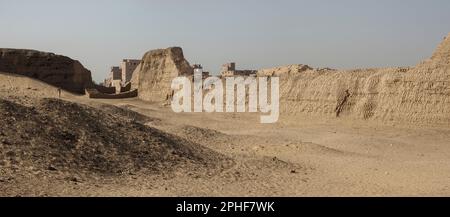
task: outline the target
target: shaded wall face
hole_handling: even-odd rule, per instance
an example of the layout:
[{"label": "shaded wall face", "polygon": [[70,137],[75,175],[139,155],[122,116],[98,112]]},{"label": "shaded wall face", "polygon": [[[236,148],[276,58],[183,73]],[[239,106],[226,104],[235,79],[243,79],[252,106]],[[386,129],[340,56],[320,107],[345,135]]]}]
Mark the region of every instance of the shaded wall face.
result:
[{"label": "shaded wall face", "polygon": [[0,49],[0,71],[18,74],[41,80],[49,84],[59,87],[72,92],[83,94],[85,87],[92,86],[91,72],[85,68],[77,61],[64,56],[31,50],[9,49]]},{"label": "shaded wall face", "polygon": [[128,60],[130,61],[126,61],[122,62],[122,66],[121,77],[122,82],[125,83],[130,82],[132,77],[133,73],[139,64],[140,62],[140,60]]},{"label": "shaded wall face", "polygon": [[122,75],[122,73],[121,69],[118,67],[114,67],[111,72],[111,76],[112,80],[120,80],[122,77],[121,73]]}]

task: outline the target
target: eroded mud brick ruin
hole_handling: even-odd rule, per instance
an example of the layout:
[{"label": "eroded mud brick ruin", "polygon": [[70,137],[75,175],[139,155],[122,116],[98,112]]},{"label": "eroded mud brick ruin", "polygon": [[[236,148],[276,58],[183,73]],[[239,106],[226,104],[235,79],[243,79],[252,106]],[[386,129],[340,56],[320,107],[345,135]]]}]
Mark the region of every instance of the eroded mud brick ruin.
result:
[{"label": "eroded mud brick ruin", "polygon": [[83,65],[78,61],[65,56],[59,55],[52,53],[33,50],[17,49],[10,49],[4,48],[0,50],[0,71],[10,73],[22,75],[43,81],[56,87],[64,89],[71,92],[83,94],[86,87],[92,87],[93,84],[90,71],[83,67]]},{"label": "eroded mud brick ruin", "polygon": [[132,89],[138,89],[138,97],[141,99],[151,101],[164,101],[172,92],[171,87],[171,83],[174,78],[180,76],[193,76],[193,68],[184,57],[182,49],[179,47],[169,47],[171,48],[153,50],[145,53],[140,64],[133,73],[131,81]]}]

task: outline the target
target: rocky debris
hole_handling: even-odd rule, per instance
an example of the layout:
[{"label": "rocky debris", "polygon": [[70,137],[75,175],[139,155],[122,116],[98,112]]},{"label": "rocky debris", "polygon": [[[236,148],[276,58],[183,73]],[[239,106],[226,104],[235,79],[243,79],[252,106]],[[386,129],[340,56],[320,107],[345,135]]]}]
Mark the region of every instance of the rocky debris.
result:
[{"label": "rocky debris", "polygon": [[[0,132],[3,132],[0,140],[8,139],[13,144],[0,146],[0,162],[6,162],[1,168],[36,168],[36,170],[52,172],[56,174],[67,173],[74,175],[92,174],[105,175],[116,175],[139,172],[149,174],[168,174],[180,166],[184,168],[191,166],[198,169],[213,169],[228,158],[198,144],[182,138],[145,125],[141,122],[148,121],[139,115],[125,115],[120,112],[113,112],[120,109],[100,109],[61,100],[44,98],[45,99],[36,99],[34,107],[25,106],[16,101],[0,99]],[[70,181],[79,182],[79,178]]]},{"label": "rocky debris", "polygon": [[57,171],[57,167],[56,169],[55,167],[50,165],[50,166],[47,167],[47,170],[52,171]]},{"label": "rocky debris", "polygon": [[138,97],[144,100],[161,102],[165,100],[166,96],[170,95],[172,91],[170,86],[173,78],[180,76],[189,76],[193,74],[193,69],[184,57],[182,49],[179,47],[169,47],[171,48],[153,50],[148,52],[144,55],[140,64],[134,72],[131,80],[132,88],[137,88],[139,92]]},{"label": "rocky debris", "polygon": [[202,128],[188,125],[183,125],[181,126],[171,130],[170,132],[172,132],[178,136],[197,143],[207,145],[211,145],[209,141],[214,141],[214,144],[229,144],[230,140],[234,137],[231,136],[215,130],[206,128]]},{"label": "rocky debris", "polygon": [[91,72],[88,70],[78,61],[65,56],[33,50],[17,49],[8,49],[4,48],[0,50],[0,71],[10,73],[22,75],[43,81],[54,86],[59,87],[68,91],[81,94],[84,94],[84,88],[92,85]]}]

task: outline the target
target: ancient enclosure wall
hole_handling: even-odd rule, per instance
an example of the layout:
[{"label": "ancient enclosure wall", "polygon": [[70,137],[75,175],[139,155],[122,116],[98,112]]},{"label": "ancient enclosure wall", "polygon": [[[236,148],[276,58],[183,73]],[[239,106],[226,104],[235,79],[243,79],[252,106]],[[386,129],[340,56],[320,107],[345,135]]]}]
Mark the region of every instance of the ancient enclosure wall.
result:
[{"label": "ancient enclosure wall", "polygon": [[172,91],[170,86],[173,78],[183,75],[193,75],[193,69],[184,57],[182,49],[178,47],[170,47],[172,48],[154,50],[147,52],[143,57],[141,62],[133,74],[132,83],[132,88],[137,87],[139,90],[139,98],[149,101],[164,101],[166,98]]},{"label": "ancient enclosure wall", "polygon": [[[314,69],[306,65],[293,65],[259,70],[257,76],[280,76],[280,107],[281,115],[297,115],[316,116],[323,119],[332,118],[387,121],[427,124],[450,124],[450,34],[439,46],[430,59],[426,60],[414,67],[406,68],[360,69],[352,70]],[[165,101],[172,92],[170,86],[173,78],[182,75],[192,76],[192,69],[189,64],[184,58],[181,48],[169,48],[147,52],[133,75],[131,87],[139,89],[139,98],[151,101]]]},{"label": "ancient enclosure wall", "polygon": [[54,86],[62,88],[69,91],[82,94],[85,87],[92,86],[91,72],[85,68],[81,63],[68,57],[45,52],[36,51],[34,50],[12,49],[0,49],[0,71],[22,75],[37,79],[38,79]]},{"label": "ancient enclosure wall", "polygon": [[308,70],[298,73],[284,73],[279,69],[281,75],[280,82],[281,108],[282,114],[316,115],[322,117],[334,118],[340,109],[339,118],[353,118],[367,120],[398,121],[426,124],[450,124],[450,37],[447,37],[438,48],[431,59],[427,60],[413,68],[396,68],[343,71],[325,70],[320,71],[314,70]]}]

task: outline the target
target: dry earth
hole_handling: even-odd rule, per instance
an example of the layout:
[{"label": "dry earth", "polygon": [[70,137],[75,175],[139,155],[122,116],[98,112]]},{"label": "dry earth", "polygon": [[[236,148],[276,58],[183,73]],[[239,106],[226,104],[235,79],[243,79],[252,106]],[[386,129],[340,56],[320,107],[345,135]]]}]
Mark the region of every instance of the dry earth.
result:
[{"label": "dry earth", "polygon": [[349,195],[372,196],[417,196],[450,196],[450,128],[348,119],[332,118],[325,120],[306,115],[288,116],[283,112],[277,124],[259,124],[259,114],[175,114],[167,107],[146,102],[136,98],[117,100],[94,100],[64,92],[61,99],[57,99],[57,89],[33,79],[7,74],[0,74],[0,196],[251,196],[345,196]]}]

